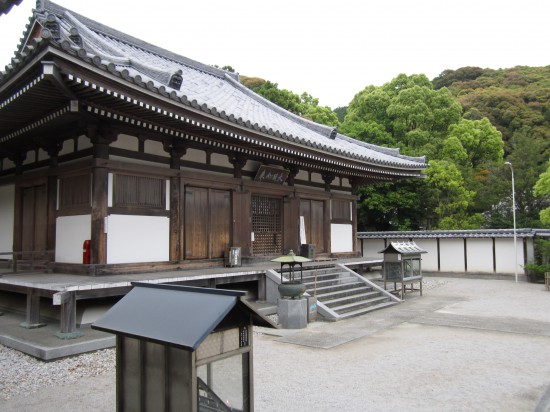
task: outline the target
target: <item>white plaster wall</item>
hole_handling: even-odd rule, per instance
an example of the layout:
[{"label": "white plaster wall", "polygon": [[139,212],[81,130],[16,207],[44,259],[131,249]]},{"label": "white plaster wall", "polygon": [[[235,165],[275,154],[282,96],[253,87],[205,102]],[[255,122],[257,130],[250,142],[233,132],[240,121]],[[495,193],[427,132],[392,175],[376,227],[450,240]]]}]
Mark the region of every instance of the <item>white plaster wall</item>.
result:
[{"label": "white plaster wall", "polygon": [[15,163],[7,158],[4,158],[2,161],[2,166],[4,170],[10,169],[15,167]]},{"label": "white plaster wall", "polygon": [[450,239],[446,238],[440,240],[440,258],[441,272],[465,272],[464,251],[464,239]]},{"label": "white plaster wall", "polygon": [[166,157],[170,157],[169,153],[165,151],[162,143],[156,141],[150,140],[146,140],[144,143],[144,152],[147,154],[151,154]]},{"label": "white plaster wall", "polygon": [[126,263],[169,261],[169,217],[120,215],[109,215],[107,223],[107,264]]},{"label": "white plaster wall", "polygon": [[91,236],[91,215],[77,215],[75,216],[61,216],[56,219],[56,236],[55,261],[62,263],[82,263],[83,253],[83,244],[85,240],[89,240]]},{"label": "white plaster wall", "polygon": [[493,246],[492,239],[488,238],[479,239],[473,238],[466,238],[467,252],[467,268],[469,273],[470,272],[493,273]]},{"label": "white plaster wall", "polygon": [[331,253],[338,253],[353,252],[353,226],[345,224],[331,224]]},{"label": "white plaster wall", "polygon": [[[513,238],[496,238],[495,243],[496,269],[496,273],[500,273],[515,274],[514,244]],[[524,263],[523,248],[523,240],[520,238],[517,239],[517,252],[518,274],[524,274],[523,261]]]},{"label": "white plaster wall", "polygon": [[39,149],[38,154],[38,161],[46,160],[49,159],[49,155],[48,154],[45,150],[41,149]]},{"label": "white plaster wall", "polygon": [[233,166],[229,161],[229,159],[227,155],[226,155],[214,153],[211,156],[211,164],[214,166],[220,166],[222,167],[233,168]]},{"label": "white plaster wall", "polygon": [[[81,150],[93,147],[93,145],[90,140],[87,136],[86,136],[83,135],[78,138],[78,144],[77,142],[78,148],[78,150]],[[70,139],[71,144],[73,143],[72,139],[71,141]],[[71,153],[73,150],[74,149],[71,149]],[[75,146],[70,146],[73,147]]]},{"label": "white plaster wall", "polygon": [[139,149],[139,141],[136,137],[124,134],[120,134],[115,142],[111,143],[110,146],[113,147],[129,150],[136,151],[136,153]]},{"label": "white plaster wall", "polygon": [[422,271],[430,272],[434,272],[438,271],[438,262],[437,239],[412,239],[419,247],[428,253],[421,254],[421,263]]},{"label": "white plaster wall", "polygon": [[206,152],[202,150],[199,150],[191,148],[187,149],[186,153],[182,158],[183,160],[201,163],[206,163]]},{"label": "white plaster wall", "polygon": [[320,183],[324,184],[325,183],[323,179],[321,174],[317,173],[312,173],[311,176],[311,182],[316,183]]},{"label": "white plaster wall", "polygon": [[358,240],[358,248],[361,249],[361,241],[363,242],[363,247],[362,256],[367,258],[371,258],[382,259],[383,255],[377,252],[385,248],[384,243],[384,239],[364,239],[362,240]]},{"label": "white plaster wall", "polygon": [[[12,252],[13,250],[14,217],[15,191],[15,185],[6,185],[4,186],[0,186],[0,252]],[[12,258],[9,256],[0,256],[0,259],[7,259]]]},{"label": "white plaster wall", "polygon": [[59,156],[71,153],[74,151],[74,140],[72,139],[67,140],[63,141],[62,147],[59,152],[58,155]]}]

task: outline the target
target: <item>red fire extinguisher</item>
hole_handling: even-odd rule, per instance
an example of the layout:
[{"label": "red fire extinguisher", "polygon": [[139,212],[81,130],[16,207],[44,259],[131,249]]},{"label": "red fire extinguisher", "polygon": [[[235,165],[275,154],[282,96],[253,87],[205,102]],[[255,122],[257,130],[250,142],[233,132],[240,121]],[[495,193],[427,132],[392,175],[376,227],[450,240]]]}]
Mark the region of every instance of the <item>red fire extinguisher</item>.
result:
[{"label": "red fire extinguisher", "polygon": [[91,248],[90,250],[91,245],[91,241],[89,240],[85,240],[83,244],[83,264],[90,264],[91,262]]}]

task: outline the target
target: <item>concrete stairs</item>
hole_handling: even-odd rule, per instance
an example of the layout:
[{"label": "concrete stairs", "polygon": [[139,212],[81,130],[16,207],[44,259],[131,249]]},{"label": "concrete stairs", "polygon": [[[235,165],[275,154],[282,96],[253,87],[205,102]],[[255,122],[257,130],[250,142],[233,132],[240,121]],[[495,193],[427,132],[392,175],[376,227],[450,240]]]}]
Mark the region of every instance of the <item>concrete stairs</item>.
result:
[{"label": "concrete stairs", "polygon": [[400,300],[369,280],[359,275],[343,265],[338,264],[332,267],[304,269],[303,274],[303,282],[306,286],[306,294],[310,296],[316,296],[318,313],[328,320],[335,321],[361,315],[397,304]]}]

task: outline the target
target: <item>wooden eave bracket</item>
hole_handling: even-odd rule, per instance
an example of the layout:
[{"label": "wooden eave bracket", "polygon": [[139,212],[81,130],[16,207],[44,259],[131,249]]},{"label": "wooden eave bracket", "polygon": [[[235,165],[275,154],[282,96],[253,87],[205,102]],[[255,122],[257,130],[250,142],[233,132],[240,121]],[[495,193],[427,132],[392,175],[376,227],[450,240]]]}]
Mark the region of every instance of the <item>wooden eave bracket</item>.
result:
[{"label": "wooden eave bracket", "polygon": [[[44,77],[48,79],[60,89],[66,97],[72,101],[76,101],[78,100],[76,96],[64,82],[62,78],[58,68],[54,62],[50,61],[42,61]],[[71,104],[71,111],[73,107],[73,104]]]}]

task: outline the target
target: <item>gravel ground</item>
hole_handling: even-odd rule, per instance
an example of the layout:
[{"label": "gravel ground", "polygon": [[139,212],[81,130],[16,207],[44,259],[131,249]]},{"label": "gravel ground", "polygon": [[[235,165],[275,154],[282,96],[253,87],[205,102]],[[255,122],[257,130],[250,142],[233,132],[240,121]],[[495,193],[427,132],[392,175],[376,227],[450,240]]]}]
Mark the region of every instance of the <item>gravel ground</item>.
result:
[{"label": "gravel ground", "polygon": [[[254,357],[255,411],[332,411],[336,410],[357,411],[550,411],[550,294],[540,285],[507,281],[437,278],[426,278],[423,297],[412,293],[403,304],[351,320],[334,323],[316,322],[301,332],[320,338],[371,329],[372,333],[361,335],[329,349],[283,342],[284,337],[255,332]],[[7,348],[0,346],[0,411],[95,411],[115,410],[115,352],[111,349],[46,363]],[[501,324],[507,327],[514,322],[523,325],[521,331],[499,330]],[[391,326],[377,329],[371,325],[385,322]],[[440,323],[446,319],[452,319],[452,327]],[[66,402],[68,398],[78,400],[77,404]],[[457,320],[467,322],[457,328]]]},{"label": "gravel ground", "polygon": [[50,362],[45,362],[4,346],[0,344],[0,400],[8,400],[18,395],[30,395],[44,388],[59,385],[70,385],[80,379],[115,373],[115,349],[107,349]]}]

